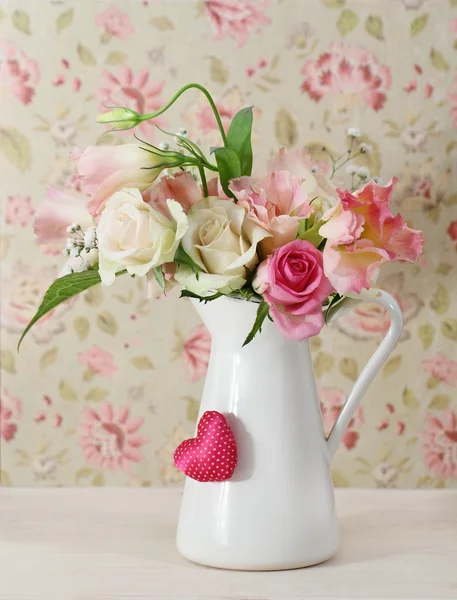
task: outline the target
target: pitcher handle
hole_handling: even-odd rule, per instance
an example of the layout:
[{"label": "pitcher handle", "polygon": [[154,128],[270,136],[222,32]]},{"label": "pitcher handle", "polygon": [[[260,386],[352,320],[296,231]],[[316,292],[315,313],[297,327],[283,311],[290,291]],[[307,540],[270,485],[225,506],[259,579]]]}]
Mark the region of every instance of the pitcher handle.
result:
[{"label": "pitcher handle", "polygon": [[379,295],[371,300],[359,300],[347,299],[336,306],[328,321],[332,322],[362,302],[376,303],[386,308],[390,315],[391,321],[389,329],[383,340],[362,371],[355,383],[334,424],[327,441],[327,445],[330,459],[332,459],[345,431],[368,388],[393,350],[401,335],[403,327],[403,318],[401,310],[395,299],[385,291],[379,290]]}]

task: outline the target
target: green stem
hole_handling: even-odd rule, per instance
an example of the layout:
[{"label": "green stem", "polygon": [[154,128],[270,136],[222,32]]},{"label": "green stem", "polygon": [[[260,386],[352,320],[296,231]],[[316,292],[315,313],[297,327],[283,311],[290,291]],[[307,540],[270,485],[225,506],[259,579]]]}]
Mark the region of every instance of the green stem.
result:
[{"label": "green stem", "polygon": [[226,136],[219,113],[212,97],[208,91],[202,85],[195,83],[190,83],[181,88],[163,107],[152,113],[140,115],[142,121],[150,120],[165,112],[168,108],[172,106],[177,99],[186,91],[193,88],[202,92],[206,97],[211,107],[217,122],[224,145],[225,147],[227,143]]},{"label": "green stem", "polygon": [[202,184],[204,197],[207,198],[208,196],[208,190],[206,176],[205,174],[203,165],[199,164],[197,164],[200,173]]}]

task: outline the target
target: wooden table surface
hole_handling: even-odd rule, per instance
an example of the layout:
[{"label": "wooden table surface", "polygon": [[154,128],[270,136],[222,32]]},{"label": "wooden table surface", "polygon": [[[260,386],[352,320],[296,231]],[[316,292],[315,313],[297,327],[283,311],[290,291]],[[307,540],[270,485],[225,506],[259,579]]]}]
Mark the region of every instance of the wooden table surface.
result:
[{"label": "wooden table surface", "polygon": [[20,489],[2,488],[0,494],[0,600],[147,600],[151,599],[210,600],[284,599],[401,598],[432,599],[457,598],[457,490],[337,490],[337,503],[342,533],[341,549],[335,558],[319,566],[292,571],[260,573],[225,571],[201,567],[188,562],[176,552],[174,540],[181,491],[176,489],[61,489]]}]

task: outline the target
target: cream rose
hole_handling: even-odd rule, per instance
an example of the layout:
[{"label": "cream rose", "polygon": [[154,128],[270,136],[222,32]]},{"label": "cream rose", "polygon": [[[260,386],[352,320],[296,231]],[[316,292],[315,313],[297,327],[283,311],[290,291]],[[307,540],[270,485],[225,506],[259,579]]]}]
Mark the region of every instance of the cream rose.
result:
[{"label": "cream rose", "polygon": [[114,282],[116,272],[124,268],[132,275],[143,276],[153,268],[172,261],[180,241],[188,227],[187,218],[178,202],[171,200],[166,201],[172,219],[165,216],[145,203],[138,189],[125,188],[111,197],[106,204],[97,227],[97,233],[99,253],[99,272],[103,283],[110,285]]},{"label": "cream rose", "polygon": [[202,271],[197,278],[190,268],[181,265],[175,276],[176,280],[187,289],[202,296],[211,291],[220,291],[226,293],[239,289],[246,283],[248,273],[258,262],[257,245],[262,239],[271,236],[266,230],[248,218],[246,209],[229,200],[213,197],[208,197],[194,205],[188,213],[188,229],[182,240],[182,247]]}]

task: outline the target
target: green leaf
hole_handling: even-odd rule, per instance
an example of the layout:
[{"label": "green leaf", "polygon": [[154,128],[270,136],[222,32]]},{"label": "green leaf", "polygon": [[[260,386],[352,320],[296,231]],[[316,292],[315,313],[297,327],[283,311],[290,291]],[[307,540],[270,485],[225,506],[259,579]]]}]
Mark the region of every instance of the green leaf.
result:
[{"label": "green leaf", "polygon": [[381,41],[385,39],[383,33],[383,23],[382,19],[378,16],[374,15],[369,15],[365,22],[365,28],[367,32],[378,40]]},{"label": "green leaf", "polygon": [[59,33],[64,29],[71,25],[73,18],[74,14],[74,10],[75,9],[71,8],[64,12],[59,15],[56,20],[56,29],[57,33]]},{"label": "green leaf", "polygon": [[386,377],[397,371],[402,361],[402,355],[397,355],[388,360],[383,368],[383,376]]},{"label": "green leaf", "polygon": [[87,338],[90,330],[90,325],[89,321],[86,317],[80,316],[82,317],[78,317],[74,320],[73,327],[78,337],[81,341]]},{"label": "green leaf", "polygon": [[71,273],[54,281],[45,293],[43,300],[36,313],[23,332],[18,343],[18,351],[25,336],[33,325],[41,318],[63,302],[89,288],[100,283],[101,280],[98,271],[92,270],[76,273]]},{"label": "green leaf", "polygon": [[224,85],[228,82],[228,71],[227,67],[223,64],[221,60],[215,56],[209,56],[208,58],[210,61],[210,77],[212,81]]},{"label": "green leaf", "polygon": [[430,52],[430,57],[433,67],[440,71],[444,71],[445,72],[449,70],[449,63],[441,52],[432,48]]},{"label": "green leaf", "polygon": [[448,264],[450,263],[440,262],[436,270],[437,273],[443,275],[447,275],[452,269],[452,265]]},{"label": "green leaf", "polygon": [[173,22],[166,16],[160,16],[162,17],[158,17],[151,19],[150,23],[156,28],[160,31],[163,31],[172,30],[175,28]]},{"label": "green leaf", "polygon": [[110,335],[116,335],[118,329],[116,321],[112,314],[107,311],[103,311],[97,316],[96,323],[101,330],[106,333]]},{"label": "green leaf", "polygon": [[[299,239],[303,240],[308,241],[312,244],[317,248],[318,248],[324,238],[319,234],[319,231],[324,222],[319,220],[312,227],[308,229],[303,233],[299,234]],[[300,220],[300,225],[302,222]]]},{"label": "green leaf", "polygon": [[148,357],[146,356],[135,356],[130,361],[132,365],[136,368],[140,370],[150,370],[154,369],[154,367],[152,363]]},{"label": "green leaf", "polygon": [[413,37],[421,32],[426,26],[428,22],[429,16],[428,14],[424,14],[412,20],[410,27],[410,33],[411,37]]},{"label": "green leaf", "polygon": [[269,313],[269,306],[263,299],[259,305],[257,310],[256,317],[254,324],[250,332],[244,342],[243,347],[250,343],[258,332],[261,331],[262,324]]},{"label": "green leaf", "polygon": [[343,37],[355,29],[359,22],[359,19],[356,13],[351,10],[343,10],[337,22],[337,27],[340,33]]},{"label": "green leaf", "polygon": [[441,327],[441,331],[443,335],[450,340],[457,341],[457,320],[454,318],[448,318],[443,321]]},{"label": "green leaf", "polygon": [[234,198],[234,195],[229,188],[229,183],[231,179],[241,177],[241,167],[239,158],[235,151],[230,148],[225,147],[223,148],[217,148],[213,150],[215,156],[220,178],[221,185],[227,196]]},{"label": "green leaf", "polygon": [[418,332],[419,337],[422,343],[424,349],[428,349],[433,342],[434,337],[435,333],[435,327],[430,324],[424,324],[419,327]]},{"label": "green leaf", "polygon": [[12,374],[16,373],[15,360],[14,356],[11,351],[7,350],[2,350],[0,353],[0,369],[5,371],[8,373]]},{"label": "green leaf", "polygon": [[251,141],[253,118],[253,114],[252,107],[246,107],[238,112],[232,119],[227,135],[227,147],[234,151],[237,155],[239,160],[241,176],[250,176],[252,171],[253,157]]},{"label": "green leaf", "polygon": [[443,285],[439,284],[435,293],[432,298],[430,302],[430,307],[438,314],[444,314],[448,310],[450,305],[450,301],[448,293],[446,289]]},{"label": "green leaf", "polygon": [[75,484],[77,485],[82,478],[86,478],[92,475],[93,471],[91,468],[87,467],[83,467],[78,469],[77,469],[75,473]]},{"label": "green leaf", "polygon": [[428,406],[429,409],[436,410],[443,410],[447,408],[451,403],[451,401],[452,401],[450,396],[445,394],[441,394],[434,396]]},{"label": "green leaf", "polygon": [[195,274],[197,280],[198,280],[201,269],[193,260],[184,250],[180,245],[175,253],[174,260],[175,263],[186,266],[192,270]]},{"label": "green leaf", "polygon": [[315,374],[316,378],[320,378],[324,374],[332,369],[334,365],[334,358],[330,355],[323,352],[319,352],[313,362],[313,367]]},{"label": "green leaf", "polygon": [[407,387],[405,387],[402,393],[402,401],[405,408],[413,410],[420,408],[420,403],[414,391]]},{"label": "green leaf", "polygon": [[275,134],[277,143],[287,148],[294,146],[298,140],[298,132],[297,121],[290,112],[290,111],[282,107],[277,112],[275,120]]},{"label": "green leaf", "polygon": [[0,128],[0,148],[9,162],[20,171],[23,172],[30,168],[31,160],[31,153],[29,143],[27,139],[24,135],[14,128]]},{"label": "green leaf", "polygon": [[73,387],[67,381],[63,380],[61,380],[59,384],[59,389],[60,395],[62,399],[67,401],[74,402],[77,400],[77,395]]},{"label": "green leaf", "polygon": [[92,486],[99,487],[104,486],[104,477],[102,473],[100,472],[96,474],[92,480]]},{"label": "green leaf", "polygon": [[162,267],[160,266],[152,269],[152,270],[155,280],[161,289],[164,290],[165,288],[165,282]]},{"label": "green leaf", "polygon": [[12,20],[14,27],[23,33],[29,35],[31,34],[30,25],[30,17],[25,11],[21,10],[15,10],[12,15]]},{"label": "green leaf", "polygon": [[55,347],[47,351],[41,356],[40,361],[40,367],[41,371],[44,371],[45,369],[56,361],[58,353],[58,349],[59,348]]},{"label": "green leaf", "polygon": [[223,294],[219,292],[209,296],[201,296],[195,293],[188,290],[182,290],[180,296],[181,298],[185,297],[197,299],[206,303],[210,301],[212,301],[222,296]]},{"label": "green leaf", "polygon": [[12,485],[12,481],[7,471],[3,470],[0,470],[0,486],[5,487],[13,486]]},{"label": "green leaf", "polygon": [[77,52],[80,59],[83,64],[89,66],[93,66],[97,64],[97,62],[92,52],[88,48],[81,44],[78,44],[77,48]]},{"label": "green leaf", "polygon": [[124,63],[127,58],[127,56],[125,53],[117,51],[113,51],[111,52],[110,52],[105,60],[105,64],[114,65],[119,65]]},{"label": "green leaf", "polygon": [[350,357],[345,357],[340,360],[339,367],[340,372],[347,377],[352,381],[356,381],[358,374],[358,368],[357,363],[355,359]]},{"label": "green leaf", "polygon": [[350,483],[349,482],[339,471],[332,469],[332,473],[333,485],[336,487],[350,487]]},{"label": "green leaf", "polygon": [[96,387],[92,387],[94,388],[90,388],[86,395],[84,399],[87,402],[97,402],[102,400],[106,398],[109,394],[108,390],[102,388]]}]

